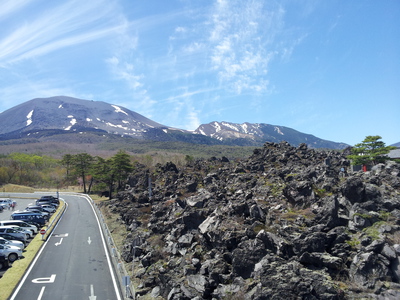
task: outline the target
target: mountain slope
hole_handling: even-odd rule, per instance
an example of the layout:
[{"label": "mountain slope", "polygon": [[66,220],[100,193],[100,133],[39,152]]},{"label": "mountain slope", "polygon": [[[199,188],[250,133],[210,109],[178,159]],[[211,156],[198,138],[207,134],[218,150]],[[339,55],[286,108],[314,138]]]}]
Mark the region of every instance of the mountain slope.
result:
[{"label": "mountain slope", "polygon": [[168,127],[155,122],[137,113],[118,106],[109,104],[105,102],[85,100],[62,96],[47,98],[37,98],[21,104],[1,113],[0,116],[0,135],[15,133],[27,133],[36,131],[51,130],[78,131],[90,131],[97,130],[122,135],[139,136],[146,130],[150,128],[157,128]]},{"label": "mountain slope", "polygon": [[200,125],[195,131],[196,133],[211,137],[223,141],[228,142],[228,141],[250,145],[259,145],[265,142],[274,142],[278,143],[282,141],[286,141],[292,145],[297,146],[304,143],[313,148],[320,148],[343,149],[349,146],[343,143],[338,143],[321,139],[309,134],[302,133],[293,129],[287,127],[260,123],[245,123],[241,124],[226,122],[211,122],[211,123]]},{"label": "mountain slope", "polygon": [[266,142],[276,142],[285,141],[294,146],[304,143],[313,148],[345,149],[348,145],[324,140],[309,134],[305,134],[290,128],[266,124],[256,124],[248,123],[238,124],[226,122],[214,122],[202,125],[193,132],[175,128],[160,124],[126,108],[100,101],[83,100],[64,96],[57,96],[48,98],[37,98],[26,102],[0,113],[0,140],[7,141],[13,140],[17,143],[21,143],[26,138],[38,141],[53,141],[68,138],[67,142],[73,142],[75,133],[89,133],[100,136],[108,134],[150,141],[171,142],[183,142],[193,144],[241,146],[261,146]]}]

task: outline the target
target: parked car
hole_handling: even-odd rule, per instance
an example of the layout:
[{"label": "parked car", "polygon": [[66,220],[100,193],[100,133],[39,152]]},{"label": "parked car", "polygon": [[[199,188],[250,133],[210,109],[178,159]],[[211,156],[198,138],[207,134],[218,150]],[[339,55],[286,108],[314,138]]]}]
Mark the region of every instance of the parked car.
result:
[{"label": "parked car", "polygon": [[0,206],[1,206],[5,209],[9,209],[9,208],[17,206],[16,205],[16,201],[13,200],[9,198],[3,199],[5,198],[1,199],[0,200]]},{"label": "parked car", "polygon": [[42,196],[41,198],[36,201],[37,202],[47,202],[51,203],[56,204],[58,205],[59,203],[59,199],[53,196]]},{"label": "parked car", "polygon": [[6,227],[13,228],[15,230],[22,233],[26,234],[26,235],[28,239],[33,237],[35,235],[30,230],[19,227],[21,226],[13,225],[6,225],[8,226],[3,226]]},{"label": "parked car", "polygon": [[0,245],[0,254],[2,254],[6,256],[9,262],[13,262],[19,258],[23,257],[22,256],[22,250],[19,248],[14,246]]},{"label": "parked car", "polygon": [[15,246],[23,250],[25,248],[25,244],[23,242],[15,240],[8,240],[2,237],[0,237],[0,244],[2,245],[6,245]]},{"label": "parked car", "polygon": [[28,238],[27,234],[23,232],[18,231],[13,228],[11,228],[7,226],[0,226],[0,233],[6,233],[14,237],[18,238],[22,238],[26,243],[26,241]]},{"label": "parked car", "polygon": [[26,243],[27,245],[26,239],[18,237],[13,236],[7,233],[1,233],[0,231],[0,237],[10,241],[14,240],[22,242],[26,247]]},{"label": "parked car", "polygon": [[26,222],[31,223],[38,227],[39,227],[43,226],[46,222],[46,220],[43,216],[43,215],[38,213],[26,211],[27,212],[15,212],[11,215],[11,219],[14,220],[21,220]]},{"label": "parked car", "polygon": [[5,255],[1,254],[0,255],[0,269],[1,269],[5,268],[9,266],[7,257]]},{"label": "parked car", "polygon": [[26,207],[25,211],[26,210],[34,212],[38,212],[40,213],[45,217],[49,218],[50,213],[42,208],[40,205],[31,205],[27,207]]},{"label": "parked car", "polygon": [[44,204],[40,205],[42,208],[44,210],[50,213],[54,213],[55,212],[57,208],[53,205],[49,204]]},{"label": "parked car", "polygon": [[23,210],[19,210],[12,213],[11,217],[12,219],[14,215],[25,214],[34,213],[39,215],[45,219],[48,220],[49,216],[49,213],[40,211],[41,210],[35,209],[27,209]]},{"label": "parked car", "polygon": [[0,205],[3,209],[7,209],[11,206],[10,205],[9,199],[0,199]]},{"label": "parked car", "polygon": [[22,228],[29,230],[34,234],[35,234],[39,231],[38,230],[37,226],[21,220],[3,220],[5,221],[0,221],[0,226],[5,226],[14,225],[19,226]]}]

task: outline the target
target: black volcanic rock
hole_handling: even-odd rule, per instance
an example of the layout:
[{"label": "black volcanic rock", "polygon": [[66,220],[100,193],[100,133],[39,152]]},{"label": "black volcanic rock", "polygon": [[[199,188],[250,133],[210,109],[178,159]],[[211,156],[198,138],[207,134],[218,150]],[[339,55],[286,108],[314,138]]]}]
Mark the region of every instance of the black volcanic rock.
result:
[{"label": "black volcanic rock", "polygon": [[[134,278],[139,287],[136,293],[149,296],[153,290],[163,299],[254,299],[398,299],[400,295],[400,237],[399,233],[400,189],[397,183],[400,177],[400,165],[391,161],[376,166],[369,172],[351,172],[345,153],[336,151],[316,151],[303,144],[296,148],[282,141],[281,143],[265,143],[263,148],[254,150],[253,155],[246,159],[234,161],[215,158],[190,162],[185,167],[169,163],[159,165],[151,172],[142,166],[128,177],[129,189],[118,194],[117,198],[103,203],[103,208],[119,215],[116,219],[130,231],[126,238],[122,256],[128,263],[135,259],[136,268]],[[150,199],[145,180],[152,175],[152,196]],[[346,178],[339,175],[342,167],[349,169]],[[137,256],[132,258],[132,249],[140,245]]]}]

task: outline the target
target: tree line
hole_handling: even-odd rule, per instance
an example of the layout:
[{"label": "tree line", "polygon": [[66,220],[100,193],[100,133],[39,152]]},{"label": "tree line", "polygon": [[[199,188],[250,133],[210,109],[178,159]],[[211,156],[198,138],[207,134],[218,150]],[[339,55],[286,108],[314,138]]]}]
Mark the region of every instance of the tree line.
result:
[{"label": "tree line", "polygon": [[129,173],[133,171],[134,167],[130,155],[121,150],[116,154],[108,159],[103,158],[99,156],[92,156],[87,153],[74,154],[65,154],[60,162],[66,169],[66,178],[80,178],[84,193],[90,193],[94,183],[99,190],[107,190],[110,199],[114,190],[118,191],[124,188],[124,183]]},{"label": "tree line", "polygon": [[[71,154],[66,154],[60,159],[56,159],[49,156],[42,156],[34,154],[16,153],[12,153],[8,155],[0,155],[0,186],[9,183],[24,185],[38,188],[63,187],[70,185],[75,186],[78,180],[85,194],[94,191],[108,191],[110,199],[113,193],[125,188],[124,183],[129,173],[134,171],[136,164],[140,162],[150,167],[155,163],[159,163],[165,160],[173,161],[179,165],[186,163],[195,158],[191,155],[171,157],[157,153],[153,155],[147,154],[140,157],[133,157],[121,150],[110,158],[105,158],[98,156],[93,156],[87,153]],[[347,158],[351,160],[353,165],[374,165],[385,161],[390,158],[386,155],[396,147],[385,145],[380,136],[367,136],[362,142],[352,146],[351,153]]]},{"label": "tree line", "polygon": [[30,186],[38,188],[63,187],[70,185],[74,186],[78,183],[82,185],[83,193],[91,193],[94,186],[98,192],[107,190],[111,198],[113,190],[118,191],[124,188],[124,183],[129,173],[133,171],[135,163],[130,155],[121,150],[113,156],[107,159],[99,156],[93,156],[87,153],[71,154],[64,155],[61,160],[46,156],[42,156],[34,154],[16,153],[12,153],[8,155],[0,155],[0,186],[9,183]]}]

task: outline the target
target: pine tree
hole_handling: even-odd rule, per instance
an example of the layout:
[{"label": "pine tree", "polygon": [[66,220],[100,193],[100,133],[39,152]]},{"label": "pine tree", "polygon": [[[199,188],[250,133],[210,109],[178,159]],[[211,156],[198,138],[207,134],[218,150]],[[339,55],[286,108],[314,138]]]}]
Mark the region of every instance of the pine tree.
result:
[{"label": "pine tree", "polygon": [[376,136],[367,136],[362,142],[355,145],[352,149],[352,154],[347,157],[352,160],[352,165],[375,165],[390,159],[387,155],[391,150],[396,149],[396,147],[390,146],[385,146],[385,142],[379,140],[383,139],[378,135]]}]

